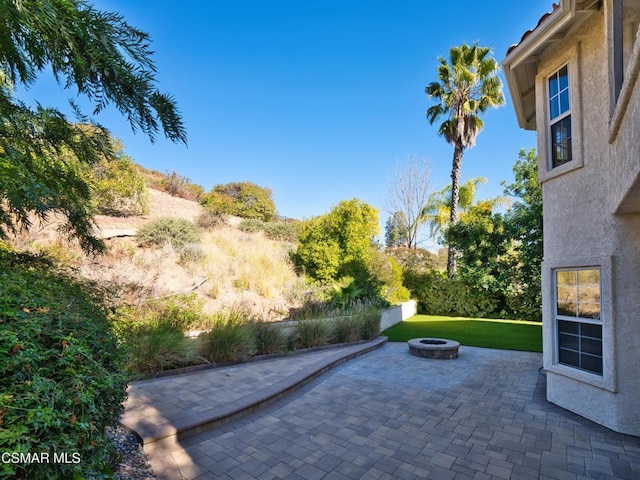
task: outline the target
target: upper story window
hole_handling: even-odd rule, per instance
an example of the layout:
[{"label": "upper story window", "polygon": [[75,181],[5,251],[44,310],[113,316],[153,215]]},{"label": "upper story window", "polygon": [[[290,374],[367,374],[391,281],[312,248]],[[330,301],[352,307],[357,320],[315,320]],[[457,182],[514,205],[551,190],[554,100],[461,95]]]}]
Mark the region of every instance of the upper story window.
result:
[{"label": "upper story window", "polygon": [[567,65],[566,65],[549,77],[548,82],[550,136],[551,142],[551,165],[553,169],[572,160],[571,110],[570,105],[569,73]]}]

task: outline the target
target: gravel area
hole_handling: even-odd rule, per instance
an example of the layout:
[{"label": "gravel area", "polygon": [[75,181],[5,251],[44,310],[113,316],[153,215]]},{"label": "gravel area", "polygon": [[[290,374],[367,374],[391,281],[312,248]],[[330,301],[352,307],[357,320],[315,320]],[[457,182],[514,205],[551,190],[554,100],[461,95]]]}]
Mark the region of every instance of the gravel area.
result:
[{"label": "gravel area", "polygon": [[157,479],[135,435],[128,430],[118,424],[116,427],[107,427],[106,432],[107,436],[113,438],[116,450],[121,456],[120,461],[116,467],[117,478],[120,480],[157,480]]}]

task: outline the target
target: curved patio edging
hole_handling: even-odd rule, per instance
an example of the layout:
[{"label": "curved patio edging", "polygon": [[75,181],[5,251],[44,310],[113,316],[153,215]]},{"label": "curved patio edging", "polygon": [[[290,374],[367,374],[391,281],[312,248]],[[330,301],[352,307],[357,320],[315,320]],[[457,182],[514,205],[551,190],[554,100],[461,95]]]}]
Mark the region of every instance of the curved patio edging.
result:
[{"label": "curved patio edging", "polygon": [[[387,337],[379,337],[369,342],[353,345],[340,349],[336,348],[335,354],[319,360],[292,374],[285,377],[274,383],[241,398],[224,404],[210,412],[203,412],[195,410],[189,414],[162,424],[151,422],[140,416],[134,414],[128,415],[126,410],[120,421],[122,425],[136,434],[140,440],[145,451],[149,451],[175,444],[181,439],[190,437],[247,415],[280,399],[305,385],[329,370],[351,359],[380,347],[387,342]],[[202,372],[194,372],[189,375],[196,375]],[[240,369],[247,364],[239,365]]]}]

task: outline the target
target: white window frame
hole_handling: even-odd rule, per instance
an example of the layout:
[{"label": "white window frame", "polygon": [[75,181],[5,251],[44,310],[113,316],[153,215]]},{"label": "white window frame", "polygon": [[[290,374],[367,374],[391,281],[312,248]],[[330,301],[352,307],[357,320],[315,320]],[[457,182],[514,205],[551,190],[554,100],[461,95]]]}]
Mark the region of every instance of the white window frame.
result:
[{"label": "white window frame", "polygon": [[[561,268],[553,270],[554,294],[554,306],[555,352],[558,363],[566,366],[570,368],[575,368],[594,375],[602,376],[602,374],[588,369],[566,363],[560,363],[560,332],[559,321],[569,322],[580,325],[584,324],[589,325],[595,325],[600,327],[600,342],[602,345],[602,354],[599,356],[587,353],[583,353],[580,346],[574,352],[578,353],[581,363],[582,355],[593,356],[591,357],[600,358],[600,370],[603,371],[603,356],[604,352],[603,331],[602,298],[601,294],[602,288],[601,269],[598,267],[582,267],[578,268]],[[578,278],[580,271],[598,271],[598,284],[599,310],[598,319],[583,317],[579,316],[578,310],[575,316],[558,314],[558,273],[565,272],[575,272]],[[578,291],[580,286],[577,277],[575,286],[576,290],[576,309],[579,305]],[[577,336],[579,343],[585,336],[579,333]]]},{"label": "white window frame", "polygon": [[[555,125],[560,123],[568,118],[571,126],[571,87],[570,83],[571,77],[571,72],[568,65],[563,65],[560,69],[556,70],[553,74],[547,77],[547,102],[549,106],[547,119],[549,132],[549,156],[551,164],[549,167],[555,169],[573,160],[572,155],[573,150],[572,145],[572,137],[570,132],[569,136],[569,159],[557,165],[553,165],[554,159],[553,136],[552,132]],[[560,72],[566,69],[567,86],[563,88],[560,84]],[[562,111],[562,104],[561,99],[565,91],[568,97],[568,104],[566,110]],[[549,86],[553,81],[557,82],[557,92],[552,95]],[[552,111],[551,104],[553,103],[557,104],[558,111],[555,117],[552,117]]]},{"label": "white window frame", "polygon": [[[584,167],[582,141],[582,105],[580,81],[581,73],[579,68],[580,60],[580,43],[576,43],[546,65],[542,65],[537,75],[535,88],[538,93],[536,100],[536,110],[544,122],[539,122],[538,129],[538,143],[539,161],[538,176],[541,184],[551,179],[580,168]],[[549,78],[566,64],[569,78],[570,105],[569,109],[571,116],[571,142],[572,156],[571,160],[554,168],[551,159],[551,132],[549,100]]]},{"label": "white window frame", "polygon": [[[543,352],[544,368],[549,372],[562,376],[612,392],[617,392],[617,367],[615,361],[615,338],[614,334],[615,320],[613,313],[613,281],[612,268],[614,257],[608,256],[580,257],[565,261],[543,261],[542,268],[543,303]],[[559,363],[558,352],[556,311],[555,274],[556,270],[576,270],[579,269],[600,269],[600,315],[602,323],[602,349],[603,373],[600,375]]]}]

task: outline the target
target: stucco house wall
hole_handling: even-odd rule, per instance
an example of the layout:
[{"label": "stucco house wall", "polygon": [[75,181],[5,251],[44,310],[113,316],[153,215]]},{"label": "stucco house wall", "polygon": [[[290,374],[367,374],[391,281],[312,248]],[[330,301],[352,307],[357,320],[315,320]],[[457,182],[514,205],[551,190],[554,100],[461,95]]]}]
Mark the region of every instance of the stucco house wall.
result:
[{"label": "stucco house wall", "polygon": [[[543,192],[544,230],[544,259],[542,269],[544,367],[547,373],[547,399],[552,402],[619,432],[640,436],[640,121],[640,85],[632,71],[624,75],[630,94],[621,102],[612,97],[610,0],[595,4],[575,28],[566,27],[562,40],[554,39],[536,52],[535,89],[535,127],[537,131],[539,160],[539,178]],[[558,363],[555,271],[564,268],[594,268],[600,270],[600,318],[602,325],[602,375]],[[551,169],[547,86],[549,76],[568,64],[571,102],[573,161]],[[563,8],[575,8],[577,2],[563,1]],[[509,59],[505,60],[505,69],[510,68]],[[617,122],[615,135],[611,126]]]}]

